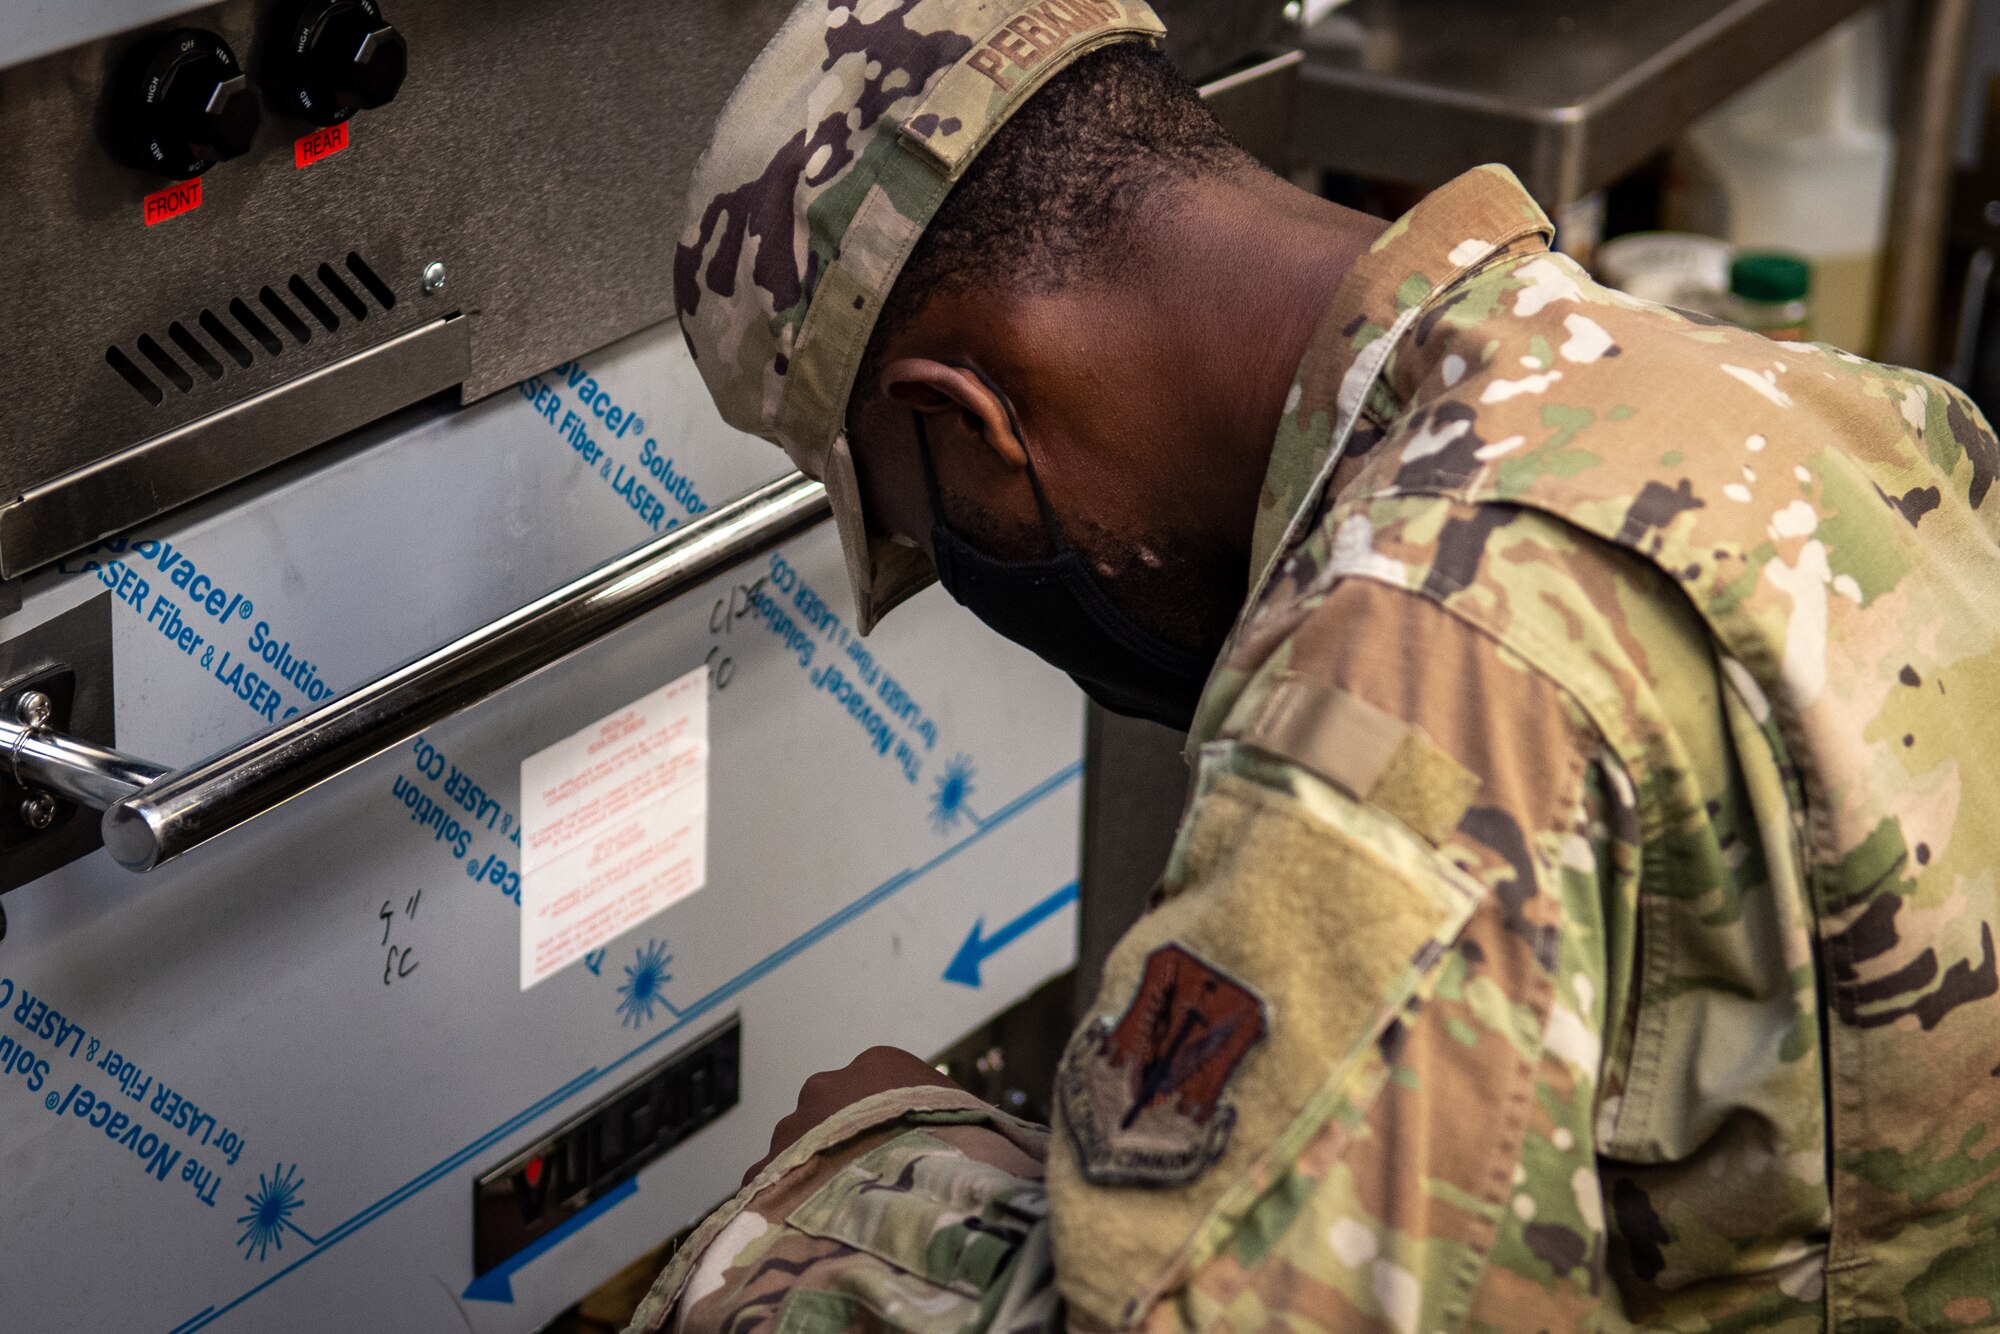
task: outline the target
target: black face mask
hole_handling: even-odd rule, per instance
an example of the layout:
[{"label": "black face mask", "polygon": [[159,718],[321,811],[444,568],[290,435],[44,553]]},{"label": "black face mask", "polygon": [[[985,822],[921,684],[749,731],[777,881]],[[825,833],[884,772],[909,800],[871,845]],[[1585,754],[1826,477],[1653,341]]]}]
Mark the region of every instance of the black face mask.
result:
[{"label": "black face mask", "polygon": [[1136,624],[1112,602],[1085,554],[1068,543],[1030,462],[1028,474],[1043,526],[1057,555],[1048,560],[1002,561],[979,551],[947,524],[923,418],[915,413],[917,436],[933,513],[932,549],[940,584],[952,597],[992,629],[1068,674],[1093,700],[1115,713],[1152,720],[1181,731],[1188,730],[1214,659],[1170,644]]}]

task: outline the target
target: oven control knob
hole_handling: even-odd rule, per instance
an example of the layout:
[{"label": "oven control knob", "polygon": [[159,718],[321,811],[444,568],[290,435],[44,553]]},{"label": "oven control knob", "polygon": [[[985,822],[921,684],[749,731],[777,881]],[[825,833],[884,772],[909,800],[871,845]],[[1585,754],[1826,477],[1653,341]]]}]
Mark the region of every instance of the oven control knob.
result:
[{"label": "oven control knob", "polygon": [[284,57],[290,68],[286,107],[305,119],[325,126],[344,121],[357,111],[382,107],[396,96],[407,73],[408,47],[403,33],[385,19],[376,0],[306,0],[285,30]]},{"label": "oven control knob", "polygon": [[142,50],[132,91],[136,154],[142,163],[175,178],[184,180],[201,174],[217,163],[243,155],[249,150],[260,120],[258,97],[234,52],[219,35],[198,29],[180,29],[166,33]]}]

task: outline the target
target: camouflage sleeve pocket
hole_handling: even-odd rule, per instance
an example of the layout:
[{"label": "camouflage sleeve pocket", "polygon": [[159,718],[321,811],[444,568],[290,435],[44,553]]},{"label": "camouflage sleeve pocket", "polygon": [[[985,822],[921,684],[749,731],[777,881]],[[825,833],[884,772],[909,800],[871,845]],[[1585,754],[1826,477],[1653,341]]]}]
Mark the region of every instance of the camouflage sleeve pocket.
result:
[{"label": "camouflage sleeve pocket", "polygon": [[1058,1274],[1071,1311],[1105,1327],[1127,1327],[1187,1273],[1227,1247],[1267,1185],[1333,1113],[1371,1045],[1433,972],[1484,892],[1401,821],[1294,769],[1263,775],[1267,762],[1224,744],[1204,755],[1204,780],[1175,856],[1175,895],[1132,929],[1111,956],[1094,1013],[1073,1039],[1057,1079],[1058,1129],[1051,1142],[1049,1192]]},{"label": "camouflage sleeve pocket", "polygon": [[[627,1334],[738,1332],[775,1328],[786,1334],[835,1334],[843,1311],[868,1328],[964,1334],[987,1309],[1033,1314],[1032,1296],[1013,1292],[1031,1265],[1025,1259],[1008,1268],[998,1253],[1030,1234],[1022,1256],[1047,1255],[1046,1236],[1020,1221],[1040,1218],[1045,1132],[985,1105],[961,1089],[922,1086],[882,1091],[844,1109],[805,1133],[701,1225],[668,1263],[635,1313]],[[979,1274],[1001,1271],[1010,1282],[1006,1289],[973,1291]],[[985,1239],[965,1234],[984,1227]]]},{"label": "camouflage sleeve pocket", "polygon": [[911,1129],[853,1161],[787,1216],[790,1228],[862,1251],[932,1284],[969,1297],[980,1297],[997,1280],[1047,1210],[1042,1183],[1018,1177],[998,1166],[977,1160],[929,1132]]}]

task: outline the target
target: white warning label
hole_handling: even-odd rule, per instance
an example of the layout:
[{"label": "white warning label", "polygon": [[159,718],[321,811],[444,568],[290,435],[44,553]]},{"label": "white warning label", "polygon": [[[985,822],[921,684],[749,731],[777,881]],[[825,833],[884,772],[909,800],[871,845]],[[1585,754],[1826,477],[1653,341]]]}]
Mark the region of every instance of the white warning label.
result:
[{"label": "white warning label", "polygon": [[523,761],[520,774],[523,814],[520,983],[524,990],[704,885],[708,763],[707,668],[700,668]]}]

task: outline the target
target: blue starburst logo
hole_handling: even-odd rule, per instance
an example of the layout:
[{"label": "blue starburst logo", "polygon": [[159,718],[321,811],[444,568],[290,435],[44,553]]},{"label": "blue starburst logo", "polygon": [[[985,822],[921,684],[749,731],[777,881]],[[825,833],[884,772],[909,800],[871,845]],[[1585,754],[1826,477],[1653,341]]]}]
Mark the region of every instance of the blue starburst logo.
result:
[{"label": "blue starburst logo", "polygon": [[243,1247],[246,1260],[254,1257],[261,1262],[271,1249],[281,1250],[285,1232],[291,1230],[310,1243],[312,1238],[291,1221],[291,1214],[303,1205],[299,1192],[304,1180],[295,1167],[279,1164],[269,1175],[260,1173],[256,1192],[244,1195],[250,1210],[236,1220],[245,1227],[236,1244]]},{"label": "blue starburst logo", "polygon": [[967,804],[970,797],[977,789],[973,781],[976,770],[969,756],[961,753],[954,756],[936,780],[930,803],[930,821],[935,831],[942,835],[954,831],[962,818],[969,819],[976,828],[984,823]]},{"label": "blue starburst logo", "polygon": [[616,1006],[622,1024],[637,1028],[651,1020],[657,1007],[672,1009],[665,999],[664,988],[673,978],[669,970],[673,958],[662,941],[651,940],[637,951],[634,964],[624,966],[624,980],[617,988],[619,999]]}]

